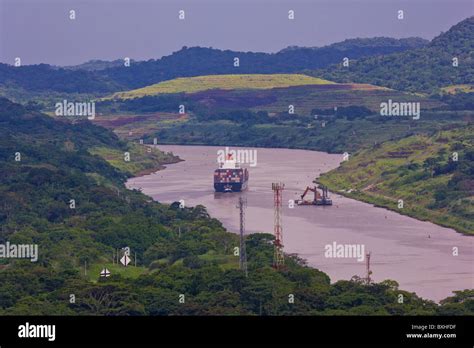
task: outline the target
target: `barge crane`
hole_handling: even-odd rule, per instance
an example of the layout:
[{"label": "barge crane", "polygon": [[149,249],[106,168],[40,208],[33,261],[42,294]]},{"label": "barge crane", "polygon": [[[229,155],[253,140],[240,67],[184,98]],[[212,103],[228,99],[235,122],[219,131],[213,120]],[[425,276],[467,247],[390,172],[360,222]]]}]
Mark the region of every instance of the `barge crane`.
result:
[{"label": "barge crane", "polygon": [[[321,189],[322,194],[319,193],[316,186],[312,187],[308,186],[304,192],[301,196],[301,199],[296,200],[295,204],[300,205],[309,205],[328,206],[332,205],[332,201],[329,197],[328,194],[328,190],[326,186],[322,186],[318,187]],[[310,192],[314,192],[314,196],[313,200],[304,200],[305,196]]]}]

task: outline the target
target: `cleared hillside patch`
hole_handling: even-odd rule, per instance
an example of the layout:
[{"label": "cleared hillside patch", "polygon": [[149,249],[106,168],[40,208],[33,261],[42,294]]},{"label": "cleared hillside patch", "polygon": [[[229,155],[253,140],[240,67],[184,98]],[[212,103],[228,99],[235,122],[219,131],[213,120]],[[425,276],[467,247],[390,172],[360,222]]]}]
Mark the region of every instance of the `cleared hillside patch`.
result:
[{"label": "cleared hillside patch", "polygon": [[178,78],[162,82],[141,88],[125,92],[119,92],[114,94],[112,98],[126,99],[151,95],[181,93],[194,93],[208,90],[219,89],[225,90],[244,89],[267,89],[309,85],[327,85],[336,83],[327,80],[300,74],[237,74],[233,75],[211,75],[183,78]]}]

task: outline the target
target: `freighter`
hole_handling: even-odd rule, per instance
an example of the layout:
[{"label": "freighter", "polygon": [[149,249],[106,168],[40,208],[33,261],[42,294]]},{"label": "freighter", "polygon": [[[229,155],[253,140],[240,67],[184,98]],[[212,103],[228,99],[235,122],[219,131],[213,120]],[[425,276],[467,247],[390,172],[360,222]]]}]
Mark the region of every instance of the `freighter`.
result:
[{"label": "freighter", "polygon": [[240,168],[236,161],[233,159],[232,154],[229,154],[224,162],[220,163],[220,167],[214,171],[214,188],[216,192],[238,192],[242,191],[246,189],[248,184],[249,176],[248,170],[245,168]]}]

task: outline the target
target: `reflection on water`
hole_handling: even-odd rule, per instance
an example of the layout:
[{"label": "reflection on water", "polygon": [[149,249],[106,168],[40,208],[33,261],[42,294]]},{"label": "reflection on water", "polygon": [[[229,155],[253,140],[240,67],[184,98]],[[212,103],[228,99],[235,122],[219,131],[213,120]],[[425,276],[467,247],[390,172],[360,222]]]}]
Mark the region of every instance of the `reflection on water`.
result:
[{"label": "reflection on water", "polygon": [[[459,234],[453,230],[404,216],[332,193],[333,206],[296,206],[290,209],[287,202],[298,198],[315,177],[338,166],[342,156],[310,151],[278,149],[258,149],[258,162],[256,167],[250,168],[249,189],[241,193],[215,193],[213,187],[213,172],[216,167],[217,152],[221,147],[183,146],[158,146],[165,151],[171,151],[185,160],[157,173],[129,180],[129,187],[142,188],[143,192],[164,203],[184,200],[186,206],[205,205],[212,216],[222,221],[225,227],[234,233],[239,231],[238,198],[242,195],[247,199],[246,220],[246,232],[273,232],[273,193],[271,189],[271,182],[284,182],[283,203],[283,239],[285,253],[296,253],[308,260],[308,264],[329,274],[332,280],[349,279],[354,275],[364,276],[365,265],[352,258],[328,258],[324,257],[325,245],[336,243],[341,244],[364,244],[365,250],[371,252],[371,265],[374,281],[393,279],[400,283],[400,288],[415,292],[421,296],[437,301],[450,295],[452,290],[473,289],[473,267],[474,261],[473,238]],[[452,247],[459,247],[459,256],[452,256]]]},{"label": "reflection on water", "polygon": [[214,199],[219,200],[230,200],[233,202],[235,201],[235,197],[238,197],[243,196],[241,197],[246,197],[246,190],[242,192],[234,192],[232,193],[228,192],[222,193],[224,192],[214,192]]}]

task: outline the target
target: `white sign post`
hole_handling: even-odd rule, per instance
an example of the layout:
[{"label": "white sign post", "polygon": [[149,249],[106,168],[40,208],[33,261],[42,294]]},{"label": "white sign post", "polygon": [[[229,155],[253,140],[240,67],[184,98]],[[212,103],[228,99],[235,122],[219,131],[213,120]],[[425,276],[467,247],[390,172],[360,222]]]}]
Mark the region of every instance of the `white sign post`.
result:
[{"label": "white sign post", "polygon": [[120,261],[125,267],[129,264],[131,260],[129,256],[127,255],[129,254],[125,254],[120,260]]}]

